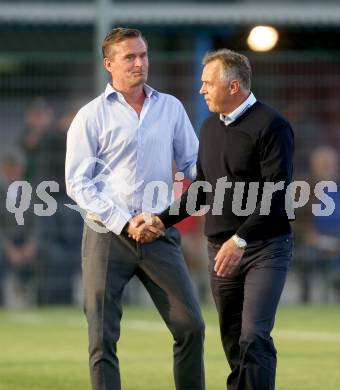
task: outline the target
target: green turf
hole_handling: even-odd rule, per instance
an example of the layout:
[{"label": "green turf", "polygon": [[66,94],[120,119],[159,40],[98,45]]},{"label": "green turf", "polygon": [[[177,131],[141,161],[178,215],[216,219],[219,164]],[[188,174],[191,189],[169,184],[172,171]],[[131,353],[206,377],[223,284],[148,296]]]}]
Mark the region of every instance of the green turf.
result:
[{"label": "green turf", "polygon": [[[90,390],[87,364],[87,342],[86,325],[81,311],[73,309],[45,309],[25,311],[0,311],[0,390]],[[282,306],[277,316],[276,329],[274,333],[278,354],[277,390],[338,390],[340,385],[340,306],[310,307],[286,307]],[[171,338],[154,309],[125,308],[119,352],[121,366],[123,390],[165,390],[174,389],[172,375]],[[204,315],[207,326],[205,359],[206,365],[207,390],[224,389],[227,368],[219,339],[216,314],[214,308],[205,308]]]}]

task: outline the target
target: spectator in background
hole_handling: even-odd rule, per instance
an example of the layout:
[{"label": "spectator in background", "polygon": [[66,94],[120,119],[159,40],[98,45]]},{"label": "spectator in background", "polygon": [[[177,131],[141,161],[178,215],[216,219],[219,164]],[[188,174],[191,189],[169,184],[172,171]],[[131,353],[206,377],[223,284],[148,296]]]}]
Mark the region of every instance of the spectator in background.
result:
[{"label": "spectator in background", "polygon": [[61,117],[51,131],[45,134],[42,147],[37,160],[37,176],[43,180],[56,181],[60,190],[52,195],[58,202],[57,212],[50,217],[39,219],[39,235],[40,249],[38,273],[39,277],[38,304],[62,304],[79,303],[80,269],[80,252],[83,222],[80,214],[68,208],[64,204],[70,202],[66,196],[64,172],[65,166],[66,145],[67,131],[76,113],[74,109],[68,109]]},{"label": "spectator in background", "polygon": [[34,302],[35,298],[34,277],[36,262],[37,251],[35,221],[30,209],[25,212],[24,217],[24,225],[18,225],[14,215],[6,209],[6,200],[12,204],[16,204],[20,201],[22,194],[8,190],[11,183],[18,180],[23,180],[24,164],[23,156],[16,149],[8,152],[2,157],[1,166],[0,197],[1,206],[0,211],[0,260],[1,288],[5,305],[10,306],[25,306]]},{"label": "spectator in background", "polygon": [[44,143],[45,137],[52,127],[54,114],[50,105],[42,98],[35,99],[28,108],[25,114],[25,129],[21,143],[26,159],[25,179],[32,184],[36,184],[41,181],[41,179],[38,172],[39,160],[41,161],[42,156],[49,158],[45,153],[44,148]]},{"label": "spectator in background", "polygon": [[42,305],[79,303],[79,296],[78,292],[80,276],[80,255],[82,220],[79,213],[66,207],[60,201],[56,213],[51,216],[44,218],[39,218],[39,261],[37,269],[38,275],[38,304]]},{"label": "spectator in background", "polygon": [[314,216],[312,212],[312,204],[320,204],[320,200],[315,197],[314,190],[316,184],[320,181],[333,181],[338,184],[339,182],[339,161],[337,151],[331,147],[327,146],[321,146],[314,149],[310,157],[310,176],[309,183],[311,190],[311,195],[308,204],[304,207],[297,210],[297,217],[295,225],[295,234],[297,243],[296,260],[296,267],[301,283],[301,301],[305,303],[309,302],[312,298],[312,282],[317,273],[323,277],[323,301],[329,301],[331,289],[339,285],[339,278],[340,269],[336,269],[340,262],[340,196],[339,192],[326,192],[328,196],[332,198],[335,204],[335,211],[329,216]]},{"label": "spectator in background", "polygon": [[[315,96],[307,94],[306,98],[298,100],[294,99],[286,108],[284,113],[294,129],[295,139],[294,170],[294,177],[304,181],[309,171],[309,158],[313,150],[319,145],[323,143],[325,139],[329,139],[329,134],[323,131],[323,123],[318,116],[314,108],[313,103]],[[288,93],[293,93],[290,89]],[[292,100],[287,97],[287,101]]]},{"label": "spectator in background", "polygon": [[56,181],[59,186],[59,192],[54,194],[54,197],[65,203],[68,198],[66,194],[65,183],[65,168],[66,146],[67,132],[74,117],[78,110],[72,107],[61,114],[49,131],[45,133],[39,154],[36,160],[36,170],[37,176],[43,180],[49,180]]}]

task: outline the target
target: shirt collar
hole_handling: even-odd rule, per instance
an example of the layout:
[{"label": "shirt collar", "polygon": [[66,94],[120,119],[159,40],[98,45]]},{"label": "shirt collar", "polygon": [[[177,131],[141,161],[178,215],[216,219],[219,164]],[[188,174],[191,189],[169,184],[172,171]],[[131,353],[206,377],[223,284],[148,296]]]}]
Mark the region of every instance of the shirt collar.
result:
[{"label": "shirt collar", "polygon": [[250,93],[246,100],[233,111],[227,115],[221,114],[220,115],[220,120],[227,126],[233,122],[254,104],[257,100],[253,93],[251,91]]},{"label": "shirt collar", "polygon": [[[105,90],[104,95],[106,99],[111,96],[116,96],[121,95],[112,85],[111,83],[107,83],[106,89]],[[144,91],[147,97],[150,98],[152,95],[156,97],[158,96],[158,92],[147,84],[144,84]]]}]

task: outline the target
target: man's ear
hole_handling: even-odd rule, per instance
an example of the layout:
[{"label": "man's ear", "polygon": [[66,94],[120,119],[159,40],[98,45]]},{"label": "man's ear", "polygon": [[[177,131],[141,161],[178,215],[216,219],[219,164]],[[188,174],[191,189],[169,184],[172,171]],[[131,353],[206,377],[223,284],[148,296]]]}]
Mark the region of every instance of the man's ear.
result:
[{"label": "man's ear", "polygon": [[109,58],[104,58],[103,62],[104,66],[109,73],[113,72],[112,71],[112,60],[108,59]]},{"label": "man's ear", "polygon": [[229,89],[230,95],[236,94],[240,89],[240,85],[239,80],[232,80],[229,85]]}]

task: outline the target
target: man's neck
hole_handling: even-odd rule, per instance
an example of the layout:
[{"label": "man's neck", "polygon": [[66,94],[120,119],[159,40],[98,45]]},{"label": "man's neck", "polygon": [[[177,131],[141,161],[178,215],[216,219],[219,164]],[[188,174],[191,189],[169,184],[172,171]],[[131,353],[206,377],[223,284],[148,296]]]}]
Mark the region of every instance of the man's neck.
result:
[{"label": "man's neck", "polygon": [[130,87],[126,88],[117,86],[112,83],[114,89],[122,94],[127,102],[130,103],[138,103],[145,100],[144,84],[138,85],[139,86]]},{"label": "man's neck", "polygon": [[239,107],[242,103],[246,101],[246,100],[250,95],[251,92],[249,91],[242,91],[242,93],[239,93],[237,97],[235,97],[235,99],[232,105],[225,110],[226,112],[220,113],[223,115],[227,116]]}]

